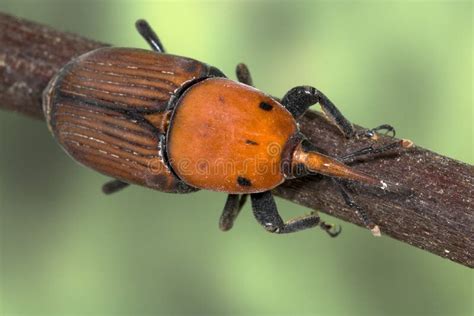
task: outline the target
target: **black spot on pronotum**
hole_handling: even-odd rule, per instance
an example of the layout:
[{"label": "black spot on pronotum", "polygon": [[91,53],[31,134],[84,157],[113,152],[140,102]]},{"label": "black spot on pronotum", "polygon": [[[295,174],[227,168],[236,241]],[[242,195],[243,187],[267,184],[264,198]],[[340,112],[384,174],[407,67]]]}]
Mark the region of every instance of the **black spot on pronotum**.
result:
[{"label": "black spot on pronotum", "polygon": [[237,183],[241,186],[247,186],[245,187],[251,186],[251,181],[248,179],[244,177],[239,176],[237,179]]},{"label": "black spot on pronotum", "polygon": [[253,145],[258,145],[258,143],[254,141],[250,140],[247,139],[246,142],[246,144]]},{"label": "black spot on pronotum", "polygon": [[273,106],[265,102],[261,102],[259,106],[262,110],[267,111],[271,111],[273,108]]}]

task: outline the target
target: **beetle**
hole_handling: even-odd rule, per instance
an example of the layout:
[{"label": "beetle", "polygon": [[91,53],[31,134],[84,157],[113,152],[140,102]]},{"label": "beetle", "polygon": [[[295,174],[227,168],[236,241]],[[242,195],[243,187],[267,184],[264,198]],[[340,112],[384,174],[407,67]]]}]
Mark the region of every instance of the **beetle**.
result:
[{"label": "beetle", "polygon": [[223,230],[230,230],[249,194],[255,219],[268,231],[274,233],[289,233],[319,226],[331,236],[337,236],[341,230],[320,220],[317,212],[285,222],[279,215],[271,190],[286,180],[318,173],[333,178],[347,204],[355,210],[365,225],[375,235],[380,235],[379,228],[369,218],[363,208],[356,204],[346,189],[344,179],[387,189],[387,183],[349,167],[343,162],[358,156],[378,153],[398,147],[408,147],[410,143],[397,141],[378,148],[368,147],[343,157],[330,157],[309,142],[299,130],[297,120],[312,105],[319,103],[326,115],[347,138],[373,138],[381,131],[396,133],[392,126],[385,124],[369,130],[358,131],[322,92],[311,86],[299,86],[291,89],[280,99],[269,95],[253,87],[251,76],[246,64],[239,64],[236,71],[238,82],[227,78],[218,68],[190,58],[168,54],[154,31],[145,20],[137,20],[136,28],[151,47],[153,51],[131,48],[99,48],[73,59],[60,70],[49,83],[43,95],[43,110],[50,130],[63,149],[77,162],[116,179],[104,184],[103,191],[107,194],[119,191],[132,183],[165,192],[188,193],[203,189],[224,192],[228,195],[218,226]]}]

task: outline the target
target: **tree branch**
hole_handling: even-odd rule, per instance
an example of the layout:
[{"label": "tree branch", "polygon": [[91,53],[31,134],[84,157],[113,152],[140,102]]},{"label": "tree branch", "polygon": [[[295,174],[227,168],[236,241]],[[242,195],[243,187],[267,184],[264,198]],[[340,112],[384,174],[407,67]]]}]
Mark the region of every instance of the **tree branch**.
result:
[{"label": "tree branch", "polygon": [[[365,161],[358,161],[352,166],[378,178],[401,184],[413,191],[413,195],[396,194],[352,184],[357,202],[364,207],[386,235],[470,267],[474,267],[473,250],[474,227],[473,188],[474,171],[472,166],[439,155],[419,147],[415,147],[408,150]],[[41,95],[49,80],[58,69],[73,57],[107,44],[100,43],[71,34],[56,31],[37,24],[0,13],[0,108],[19,112],[42,120]],[[322,211],[347,221],[361,225],[353,210],[347,207],[334,185],[327,178],[317,177],[307,177],[286,182],[274,191],[277,195],[302,205]],[[338,130],[318,112],[308,111],[300,122],[302,131],[313,142],[335,156],[354,151],[367,145],[370,141],[349,141],[343,138]],[[381,143],[388,141],[382,137]]]}]

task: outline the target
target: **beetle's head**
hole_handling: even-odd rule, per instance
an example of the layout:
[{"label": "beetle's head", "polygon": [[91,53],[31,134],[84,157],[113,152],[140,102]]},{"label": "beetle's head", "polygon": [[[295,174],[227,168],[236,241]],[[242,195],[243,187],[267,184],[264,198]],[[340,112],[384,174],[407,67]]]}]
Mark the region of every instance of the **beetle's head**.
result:
[{"label": "beetle's head", "polygon": [[286,164],[283,169],[284,173],[287,178],[296,178],[309,175],[320,174],[326,176],[354,181],[372,186],[378,187],[385,190],[387,189],[387,183],[371,176],[355,170],[334,158],[322,153],[323,151],[305,138],[302,134],[299,133],[288,141],[285,152],[282,154],[287,158],[283,160]]},{"label": "beetle's head", "polygon": [[[333,157],[323,154],[325,152],[310,142],[302,135],[298,134],[295,140],[289,139],[290,146],[288,146],[284,154],[287,159],[283,160],[287,163],[287,167],[283,169],[287,178],[295,178],[310,175],[319,174],[330,177],[354,181],[371,186],[377,187],[390,192],[406,193],[410,192],[403,186],[379,179],[356,170],[343,163],[343,162]],[[398,140],[385,146],[387,148],[407,148],[411,147],[413,143],[407,140]]]}]

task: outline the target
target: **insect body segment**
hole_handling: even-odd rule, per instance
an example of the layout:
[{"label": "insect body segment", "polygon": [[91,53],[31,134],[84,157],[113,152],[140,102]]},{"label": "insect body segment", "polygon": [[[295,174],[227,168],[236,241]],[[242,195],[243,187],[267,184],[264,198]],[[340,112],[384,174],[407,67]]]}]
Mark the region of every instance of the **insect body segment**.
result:
[{"label": "insect body segment", "polygon": [[221,230],[229,230],[250,194],[254,216],[267,231],[275,233],[290,233],[318,226],[334,238],[341,231],[321,221],[317,213],[286,221],[279,216],[271,190],[287,179],[319,173],[333,178],[347,204],[361,217],[361,221],[376,234],[378,228],[348,194],[343,179],[379,186],[386,183],[352,169],[342,162],[361,155],[379,153],[405,146],[408,142],[397,142],[378,148],[365,148],[340,159],[329,157],[312,146],[300,132],[296,121],[311,105],[319,103],[328,117],[347,138],[374,137],[377,130],[395,131],[390,125],[382,125],[372,130],[358,132],[325,95],[313,87],[301,86],[291,89],[281,100],[270,96],[253,87],[251,75],[245,64],[239,64],[236,71],[239,82],[228,79],[219,69],[193,59],[167,54],[157,35],[144,20],[139,20],[135,26],[154,51],[126,48],[102,48],[78,57],[67,64],[51,81],[44,94],[43,108],[50,129],[64,150],[78,162],[114,178],[102,188],[105,194],[113,193],[131,184],[136,184],[165,192],[184,193],[205,189],[229,193],[219,224]]},{"label": "insect body segment", "polygon": [[297,132],[297,125],[290,113],[279,103],[256,89],[224,78],[211,78],[200,82],[184,93],[177,103],[168,134],[168,156],[171,166],[178,176],[190,185],[201,188],[237,194],[266,191],[275,187],[285,180],[281,167],[283,157],[282,150],[291,136]]},{"label": "insect body segment", "polygon": [[165,162],[162,154],[164,145],[160,136],[165,136],[168,123],[170,100],[178,95],[181,89],[189,83],[209,75],[210,67],[197,61],[186,58],[177,58],[171,55],[157,54],[146,50],[122,48],[101,48],[79,57],[65,66],[51,82],[45,95],[44,108],[51,129],[64,149],[79,162],[98,171],[129,183],[142,185],[167,192],[184,192],[197,190],[175,177]]}]

